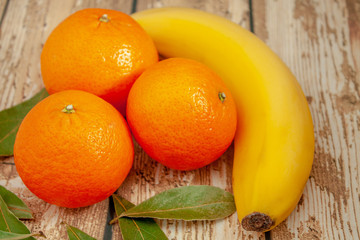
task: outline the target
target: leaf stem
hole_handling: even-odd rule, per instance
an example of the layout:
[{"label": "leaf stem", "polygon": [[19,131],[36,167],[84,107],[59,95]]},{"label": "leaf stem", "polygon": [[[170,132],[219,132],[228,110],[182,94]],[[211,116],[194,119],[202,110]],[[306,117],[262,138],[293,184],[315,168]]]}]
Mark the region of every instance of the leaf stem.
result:
[{"label": "leaf stem", "polygon": [[113,219],[109,222],[109,224],[113,224],[117,222],[122,216],[120,216],[122,215],[118,216]]},{"label": "leaf stem", "polygon": [[42,237],[47,238],[45,234],[41,231],[39,231],[39,233],[30,234],[32,235],[30,236],[38,237]]}]

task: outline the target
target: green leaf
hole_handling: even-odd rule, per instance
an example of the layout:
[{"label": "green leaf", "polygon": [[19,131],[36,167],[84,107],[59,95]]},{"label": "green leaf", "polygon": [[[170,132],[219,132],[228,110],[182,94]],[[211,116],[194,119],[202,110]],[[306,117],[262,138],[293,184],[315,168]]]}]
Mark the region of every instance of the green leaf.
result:
[{"label": "green leaf", "polygon": [[5,240],[17,240],[26,239],[30,237],[42,237],[46,238],[46,236],[41,232],[33,234],[23,234],[13,233],[2,231],[0,229],[0,239]]},{"label": "green leaf", "polygon": [[[30,234],[30,233],[29,229],[25,226],[25,224],[20,221],[8,208],[5,202],[1,196],[0,197],[0,230],[7,232],[9,232],[21,234]],[[36,239],[32,237],[28,237],[27,240],[34,240]]]},{"label": "green leaf", "polygon": [[67,224],[68,223],[62,223],[65,224],[67,227],[67,231],[69,239],[70,240],[96,240],[96,239],[90,236],[77,228],[74,227]]},{"label": "green leaf", "polygon": [[[124,240],[164,240],[168,239],[164,233],[161,229],[153,219],[142,219],[120,218],[119,221],[119,225],[121,230],[122,236]],[[116,215],[119,216],[128,209],[134,207],[135,205],[120,196],[112,195],[115,208]]]},{"label": "green leaf", "polygon": [[164,219],[193,220],[212,220],[224,218],[232,214],[236,211],[233,195],[217,187],[202,185],[200,186],[188,186],[176,188],[162,192],[121,214],[121,217],[145,217]]},{"label": "green leaf", "polygon": [[13,155],[13,148],[17,131],[23,119],[26,115],[37,103],[43,99],[48,96],[48,94],[45,89],[43,89],[33,97],[30,99],[9,109],[6,109],[0,112],[0,156],[9,156]]},{"label": "green leaf", "polygon": [[31,219],[33,218],[31,210],[30,210],[24,202],[13,193],[4,187],[0,185],[0,196],[2,197],[6,204],[8,208],[17,218],[22,219]]}]

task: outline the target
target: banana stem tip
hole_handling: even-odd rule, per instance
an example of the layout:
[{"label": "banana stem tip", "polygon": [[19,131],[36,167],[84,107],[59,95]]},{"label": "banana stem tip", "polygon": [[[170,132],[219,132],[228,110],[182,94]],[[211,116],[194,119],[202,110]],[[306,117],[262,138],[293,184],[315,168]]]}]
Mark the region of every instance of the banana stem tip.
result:
[{"label": "banana stem tip", "polygon": [[244,217],[241,222],[243,228],[248,231],[264,232],[269,230],[274,223],[274,221],[267,215],[262,213],[256,212],[254,212]]}]

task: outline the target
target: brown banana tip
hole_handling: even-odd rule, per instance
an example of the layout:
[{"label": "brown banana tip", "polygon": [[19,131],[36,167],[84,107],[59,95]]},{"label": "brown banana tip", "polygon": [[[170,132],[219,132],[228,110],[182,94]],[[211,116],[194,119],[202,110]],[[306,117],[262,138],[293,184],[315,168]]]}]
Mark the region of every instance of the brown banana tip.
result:
[{"label": "brown banana tip", "polygon": [[269,230],[274,223],[274,222],[268,215],[258,212],[254,212],[244,217],[241,222],[242,227],[246,230],[249,231],[264,232]]}]

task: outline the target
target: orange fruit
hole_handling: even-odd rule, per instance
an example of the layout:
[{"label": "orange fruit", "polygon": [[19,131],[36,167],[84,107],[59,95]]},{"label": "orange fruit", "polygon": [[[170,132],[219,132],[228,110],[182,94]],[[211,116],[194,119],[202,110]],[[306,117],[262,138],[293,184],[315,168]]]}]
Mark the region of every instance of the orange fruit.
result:
[{"label": "orange fruit", "polygon": [[173,58],[161,61],[147,69],[137,80],[130,91],[127,106],[127,120],[134,137],[149,156],[170,168],[181,170],[190,170],[202,167],[214,161],[222,155],[232,142],[235,133],[237,118],[235,104],[230,92],[218,75],[206,66],[193,60],[178,58]]},{"label": "orange fruit", "polygon": [[74,89],[86,91],[94,94],[113,104],[121,113],[125,114],[126,101],[128,93],[133,83],[142,72],[148,67],[158,61],[158,53],[152,40],[136,21],[126,14],[115,10],[99,9],[85,9],[74,13],[67,18],[56,27],[51,33],[44,45],[41,56],[41,71],[44,84],[49,94],[65,90]]},{"label": "orange fruit", "polygon": [[14,148],[14,159],[17,171],[24,183],[35,195],[49,203],[64,207],[73,208],[87,206],[103,200],[110,196],[121,184],[126,177],[132,165],[134,152],[132,139],[126,123],[123,117],[113,106],[102,99],[92,94],[77,90],[68,90],[51,95],[40,102],[28,113],[21,124],[16,137]]}]

